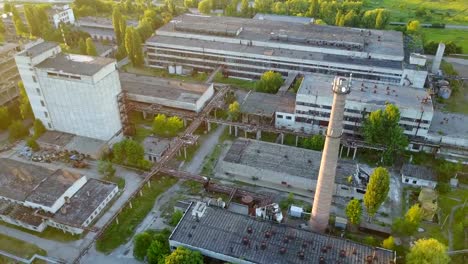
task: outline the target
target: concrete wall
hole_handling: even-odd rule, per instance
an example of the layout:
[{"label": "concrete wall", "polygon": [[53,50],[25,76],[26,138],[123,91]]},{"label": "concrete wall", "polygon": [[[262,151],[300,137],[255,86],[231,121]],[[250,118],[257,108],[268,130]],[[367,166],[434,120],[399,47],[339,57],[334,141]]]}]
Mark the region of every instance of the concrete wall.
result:
[{"label": "concrete wall", "polygon": [[167,98],[162,98],[151,96],[140,95],[136,94],[128,93],[128,97],[130,100],[140,102],[153,104],[157,104],[169,107],[187,110],[191,111],[198,112],[197,106],[196,103],[182,102],[182,101],[166,99]]},{"label": "concrete wall", "polygon": [[45,221],[43,222],[38,226],[33,226],[21,221],[16,220],[4,215],[1,215],[0,213],[0,220],[13,225],[25,228],[32,231],[41,232],[47,227],[47,225]]},{"label": "concrete wall", "polygon": [[121,128],[120,114],[118,109],[117,96],[121,91],[119,76],[114,62],[104,68],[91,78],[91,77],[82,76],[82,80],[48,77],[46,71],[38,70],[39,81],[43,91],[44,99],[52,125],[52,129],[77,135],[106,141],[113,137]]},{"label": "concrete wall", "polygon": [[422,179],[416,178],[408,176],[402,174],[402,181],[403,183],[415,186],[427,187],[433,189],[436,187],[437,183],[438,182]]},{"label": "concrete wall", "polygon": [[420,70],[404,69],[403,72],[402,76],[403,76],[401,80],[400,85],[404,86],[408,86],[416,88],[424,88],[424,85],[427,78],[428,72],[424,70]]},{"label": "concrete wall", "polygon": [[212,83],[209,87],[197,101],[196,104],[196,112],[200,112],[210,99],[213,97],[214,93],[214,84]]},{"label": "concrete wall", "polygon": [[16,63],[27,94],[34,114],[35,118],[41,120],[45,127],[49,129],[54,129],[49,113],[45,114],[47,111],[47,106],[46,102],[43,97],[43,91],[39,83],[38,77],[34,66],[48,58],[54,55],[59,53],[61,50],[59,45],[33,58],[27,57],[25,51],[19,55],[15,56]]},{"label": "concrete wall", "polygon": [[294,129],[295,127],[295,115],[290,113],[280,112],[276,112],[275,122],[275,126],[279,128]]},{"label": "concrete wall", "polygon": [[72,9],[71,8],[58,13],[57,13],[52,16],[53,24],[55,28],[59,28],[59,26],[61,22],[67,24],[73,24],[75,23],[75,19],[74,14]]},{"label": "concrete wall", "polygon": [[33,208],[38,208],[42,209],[47,212],[54,213],[55,213],[64,205],[65,201],[65,197],[71,198],[87,181],[87,180],[86,176],[84,176],[79,179],[73,183],[73,185],[68,188],[53,204],[51,207],[29,201],[25,201],[24,204],[25,206]]}]

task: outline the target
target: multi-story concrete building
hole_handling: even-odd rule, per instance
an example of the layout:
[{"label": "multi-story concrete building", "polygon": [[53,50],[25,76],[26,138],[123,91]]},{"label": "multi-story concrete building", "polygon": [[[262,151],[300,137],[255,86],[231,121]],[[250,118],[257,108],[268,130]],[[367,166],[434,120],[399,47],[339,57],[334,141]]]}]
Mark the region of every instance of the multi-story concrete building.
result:
[{"label": "multi-story concrete building", "polygon": [[48,15],[50,23],[56,28],[58,28],[61,23],[68,24],[72,24],[72,26],[75,22],[75,17],[73,11],[73,9],[68,5],[64,5],[62,6],[54,6],[49,10],[48,11]]},{"label": "multi-story concrete building", "polygon": [[120,113],[118,107],[117,96],[121,91],[120,82],[115,60],[107,58],[67,54],[62,53],[59,44],[40,40],[31,44],[15,57],[20,74],[25,86],[35,117],[41,120],[48,129],[74,134],[80,136],[103,140],[108,140],[120,133],[121,129]]},{"label": "multi-story concrete building", "polygon": [[[111,19],[104,18],[98,17],[82,17],[77,20],[76,24],[79,29],[90,34],[93,39],[102,41],[104,40],[116,42],[116,38],[114,30]],[[138,21],[132,20],[128,20],[126,25],[135,27],[138,25]]]},{"label": "multi-story concrete building", "polygon": [[[377,84],[372,82],[361,80],[353,80],[352,87],[352,92],[348,95],[345,106],[344,133],[351,134],[358,134],[364,119],[369,113],[379,109],[384,109],[387,103],[390,103],[398,106],[401,115],[400,124],[404,129],[404,133],[409,136],[422,139],[426,138],[431,122],[433,115],[433,107],[431,99],[425,90],[388,84]],[[331,89],[331,85],[333,80],[333,76],[318,74],[309,74],[304,77],[296,96],[296,101],[294,113],[289,113],[277,112],[275,121],[277,126],[310,133],[322,133],[327,129],[331,111],[333,95]]]},{"label": "multi-story concrete building", "polygon": [[196,15],[185,14],[175,18],[169,23],[157,30],[155,35],[145,42],[146,66],[158,68],[167,68],[174,65],[189,69],[209,71],[223,65],[225,73],[231,76],[241,78],[257,78],[266,71],[271,70],[279,72],[285,76],[292,72],[309,73],[313,72],[337,75],[347,75],[351,72],[355,79],[365,79],[378,83],[385,83],[423,88],[428,73],[424,68],[425,60],[411,60],[409,55],[405,56],[402,32],[363,29],[305,24],[293,22]]},{"label": "multi-story concrete building", "polygon": [[20,50],[20,45],[12,43],[7,43],[1,44],[0,42],[0,101],[0,105],[3,105],[18,97],[18,90],[17,83],[20,79],[19,73],[14,59],[14,55]]}]

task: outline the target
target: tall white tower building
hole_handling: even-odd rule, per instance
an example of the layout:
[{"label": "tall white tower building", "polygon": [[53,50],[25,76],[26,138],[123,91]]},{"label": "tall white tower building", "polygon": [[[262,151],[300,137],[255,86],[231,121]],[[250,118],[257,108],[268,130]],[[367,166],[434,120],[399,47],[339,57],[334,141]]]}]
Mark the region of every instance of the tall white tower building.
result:
[{"label": "tall white tower building", "polygon": [[117,100],[117,96],[121,91],[120,82],[115,60],[106,58],[62,53],[60,46],[56,43],[40,40],[25,47],[24,51],[17,54],[15,59],[35,116],[36,118],[41,120],[48,129],[74,134],[80,136],[103,140],[108,140],[121,131],[121,123]]}]

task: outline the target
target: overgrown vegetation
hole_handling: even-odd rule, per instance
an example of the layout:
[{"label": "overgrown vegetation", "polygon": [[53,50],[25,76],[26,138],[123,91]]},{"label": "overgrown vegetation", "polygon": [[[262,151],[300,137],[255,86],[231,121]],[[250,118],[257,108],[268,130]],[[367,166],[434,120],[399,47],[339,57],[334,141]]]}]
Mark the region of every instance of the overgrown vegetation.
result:
[{"label": "overgrown vegetation", "polygon": [[152,163],[144,158],[144,149],[142,145],[136,141],[129,139],[125,139],[120,142],[116,143],[112,146],[112,161],[119,164],[131,166],[143,169],[149,169]]},{"label": "overgrown vegetation", "polygon": [[153,123],[153,132],[157,135],[163,137],[172,137],[176,136],[178,132],[179,132],[183,129],[184,125],[184,123],[182,119],[176,116],[169,117],[165,117],[167,116],[163,114],[159,114],[154,118]]},{"label": "overgrown vegetation", "polygon": [[142,196],[136,196],[132,201],[132,209],[128,206],[122,210],[118,217],[119,224],[115,221],[107,228],[101,237],[97,240],[96,245],[97,250],[101,252],[108,253],[128,241],[135,229],[151,210],[157,197],[177,182],[177,179],[166,176],[159,176],[150,181],[151,186],[145,185],[142,190],[143,194]]}]

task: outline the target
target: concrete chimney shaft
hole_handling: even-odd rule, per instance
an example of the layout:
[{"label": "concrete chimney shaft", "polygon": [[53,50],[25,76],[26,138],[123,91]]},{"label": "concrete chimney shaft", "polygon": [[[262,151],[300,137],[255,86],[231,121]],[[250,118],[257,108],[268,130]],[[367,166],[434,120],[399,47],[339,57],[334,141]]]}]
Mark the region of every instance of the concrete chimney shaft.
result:
[{"label": "concrete chimney shaft", "polygon": [[442,43],[439,43],[437,51],[435,56],[434,57],[431,70],[431,73],[436,74],[437,74],[440,68],[441,62],[442,61],[445,49],[445,44],[441,42]]},{"label": "concrete chimney shaft", "polygon": [[346,96],[350,91],[351,85],[351,78],[349,79],[342,77],[335,77],[332,88],[334,93],[333,103],[326,136],[325,144],[322,156],[318,179],[313,204],[310,225],[313,231],[319,232],[323,233],[328,226],[332,197],[335,192],[335,176],[338,158],[341,137],[343,129],[343,121]]}]

